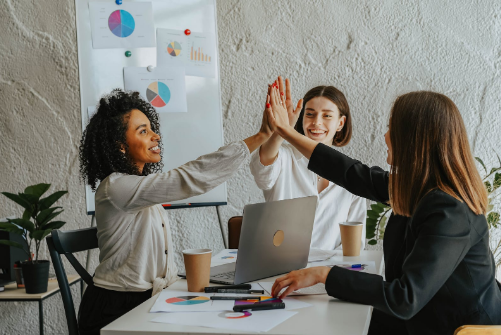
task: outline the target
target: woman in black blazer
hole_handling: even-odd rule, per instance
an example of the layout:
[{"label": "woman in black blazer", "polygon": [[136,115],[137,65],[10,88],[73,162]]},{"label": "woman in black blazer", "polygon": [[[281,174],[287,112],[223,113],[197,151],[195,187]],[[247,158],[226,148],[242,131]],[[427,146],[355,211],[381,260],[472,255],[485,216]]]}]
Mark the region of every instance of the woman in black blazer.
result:
[{"label": "woman in black blazer", "polygon": [[474,163],[462,118],[455,104],[446,96],[431,92],[412,92],[397,98],[391,111],[389,129],[385,136],[388,149],[388,161],[392,171],[387,172],[378,167],[369,167],[325,145],[317,143],[297,133],[288,123],[287,111],[281,106],[279,93],[273,88],[271,92],[271,107],[267,110],[272,128],[310,160],[308,169],[356,194],[371,200],[392,204],[393,213],[388,221],[383,242],[386,280],[378,275],[350,271],[340,267],[317,267],[295,271],[277,279],[273,287],[273,294],[285,297],[294,290],[321,282],[325,283],[328,294],[338,299],[375,306],[368,334],[453,334],[458,326],[481,324],[488,325],[501,324],[501,292],[495,277],[495,263],[489,247],[489,234],[485,215],[488,203],[486,192]]}]

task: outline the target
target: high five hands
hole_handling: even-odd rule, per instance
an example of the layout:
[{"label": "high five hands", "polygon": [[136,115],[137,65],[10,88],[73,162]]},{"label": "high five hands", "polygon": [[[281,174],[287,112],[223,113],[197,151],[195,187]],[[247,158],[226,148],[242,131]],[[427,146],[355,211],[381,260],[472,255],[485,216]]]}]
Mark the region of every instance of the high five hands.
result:
[{"label": "high five hands", "polygon": [[295,126],[301,111],[303,104],[303,99],[299,100],[295,109],[292,101],[291,92],[291,87],[289,79],[285,79],[285,91],[284,88],[284,83],[282,78],[280,75],[277,80],[271,85],[269,85],[266,107],[267,118],[270,128],[282,136],[286,130],[290,130]]}]

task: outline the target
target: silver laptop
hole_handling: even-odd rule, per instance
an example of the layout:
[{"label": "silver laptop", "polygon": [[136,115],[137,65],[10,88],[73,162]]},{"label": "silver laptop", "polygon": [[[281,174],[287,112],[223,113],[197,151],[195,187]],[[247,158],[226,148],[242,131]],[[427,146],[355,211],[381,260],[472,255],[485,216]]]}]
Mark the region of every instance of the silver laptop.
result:
[{"label": "silver laptop", "polygon": [[236,263],[231,263],[212,267],[210,281],[215,283],[228,284],[239,284],[273,276],[304,268],[307,264],[317,201],[317,196],[308,197],[254,204],[245,206]]}]

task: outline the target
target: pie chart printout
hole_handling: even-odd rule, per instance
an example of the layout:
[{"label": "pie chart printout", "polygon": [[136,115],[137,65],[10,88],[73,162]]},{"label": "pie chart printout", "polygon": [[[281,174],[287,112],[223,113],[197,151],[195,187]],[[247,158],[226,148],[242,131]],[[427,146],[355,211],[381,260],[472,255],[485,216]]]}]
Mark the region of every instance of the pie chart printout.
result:
[{"label": "pie chart printout", "polygon": [[149,85],[146,91],[146,96],[151,105],[158,108],[166,106],[170,100],[171,94],[170,90],[166,84],[160,81],[155,81]]},{"label": "pie chart printout", "polygon": [[182,48],[180,44],[176,41],[170,42],[167,48],[168,53],[172,56],[175,57],[179,56],[182,50]]},{"label": "pie chart printout", "polygon": [[247,311],[242,311],[244,312],[225,313],[221,313],[223,314],[222,316],[223,318],[232,319],[239,319],[248,317],[252,315],[251,313]]},{"label": "pie chart printout", "polygon": [[207,297],[201,296],[182,296],[178,297],[174,297],[165,300],[168,304],[181,305],[193,305],[205,303],[210,301],[211,300]]},{"label": "pie chart printout", "polygon": [[133,16],[128,12],[124,10],[116,10],[109,15],[108,22],[108,26],[112,33],[118,37],[123,38],[130,36],[134,32],[135,26],[135,22]]}]

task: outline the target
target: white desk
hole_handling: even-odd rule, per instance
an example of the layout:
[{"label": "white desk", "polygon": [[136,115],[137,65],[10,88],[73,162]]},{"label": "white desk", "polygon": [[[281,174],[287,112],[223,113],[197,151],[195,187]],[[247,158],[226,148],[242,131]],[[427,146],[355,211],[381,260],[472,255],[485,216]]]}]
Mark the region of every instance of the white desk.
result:
[{"label": "white desk", "polygon": [[[313,306],[296,310],[297,314],[271,330],[266,334],[327,334],[331,335],[362,334],[367,334],[373,307],[340,301],[327,295],[312,295],[310,296],[298,296],[294,298],[313,304]],[[158,296],[154,296],[139,306],[107,326],[101,330],[101,335],[114,335],[118,334],[133,335],[149,333],[162,334],[247,334],[239,331],[203,327],[175,325],[149,322],[158,315],[149,311]],[[382,261],[383,253],[379,251],[362,251],[360,257],[343,257],[340,250],[331,260],[358,263],[366,261],[374,261],[379,275],[382,271]],[[167,289],[187,290],[186,280],[181,280],[172,285]],[[324,265],[328,262],[309,263],[308,267]],[[276,277],[260,280],[273,282]],[[220,264],[214,262],[213,266]],[[254,331],[248,334],[256,334]]]}]

